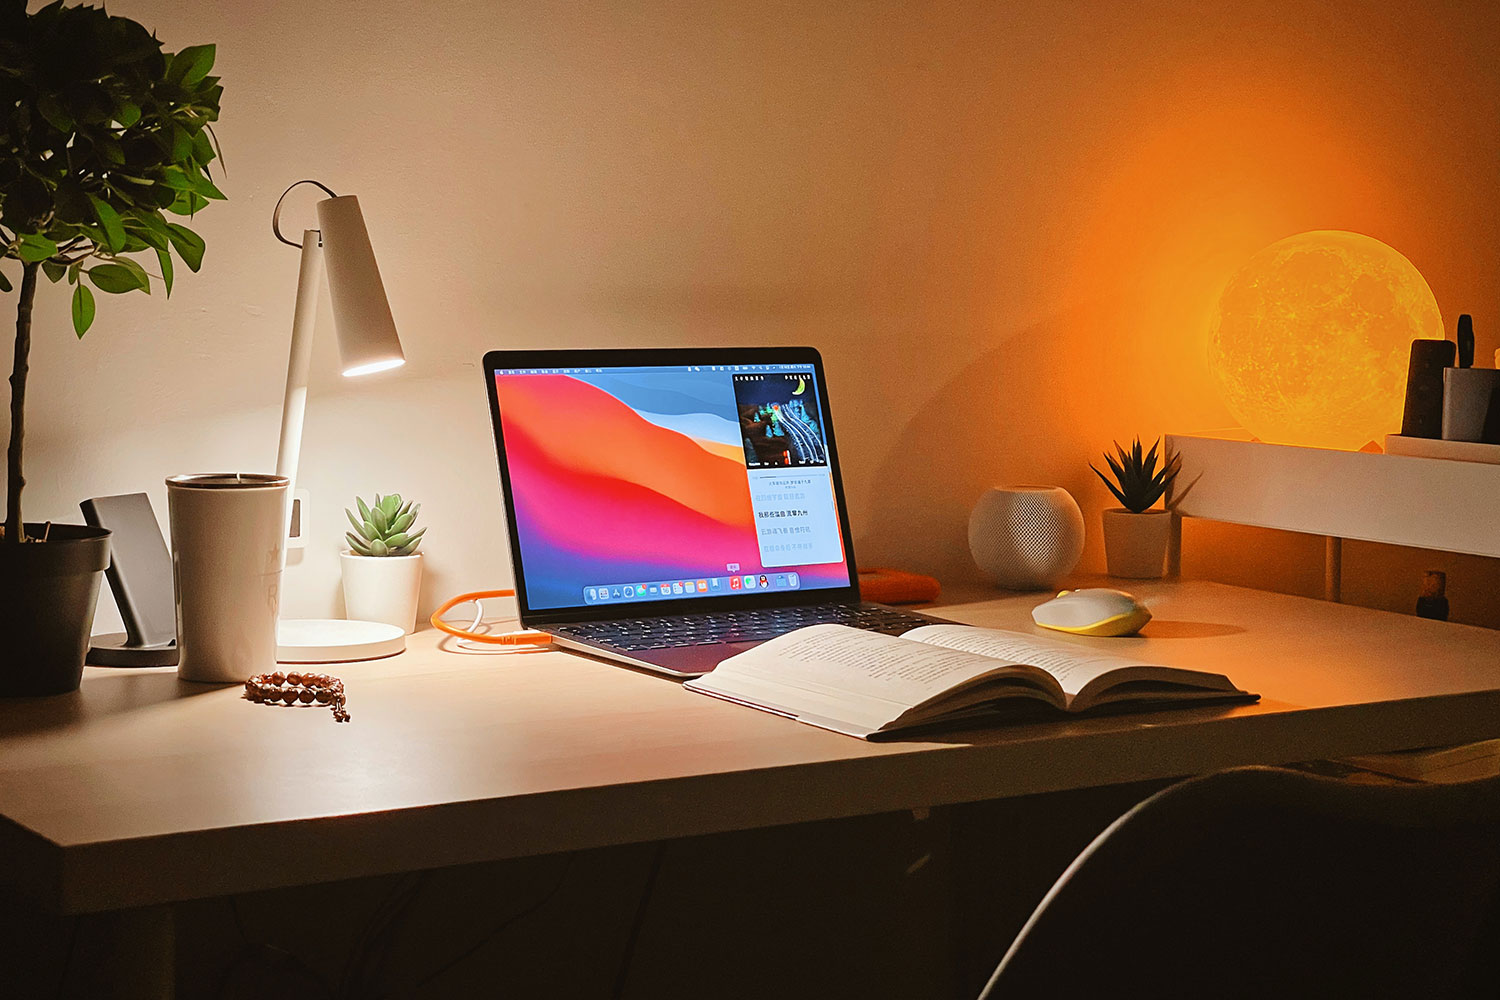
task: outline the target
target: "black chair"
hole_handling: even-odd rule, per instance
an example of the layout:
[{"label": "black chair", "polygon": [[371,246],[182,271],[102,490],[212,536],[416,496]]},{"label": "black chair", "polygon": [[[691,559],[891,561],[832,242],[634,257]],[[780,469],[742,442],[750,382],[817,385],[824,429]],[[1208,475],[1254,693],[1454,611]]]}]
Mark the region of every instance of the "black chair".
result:
[{"label": "black chair", "polygon": [[1096,838],[1051,888],[1002,959],[980,1000],[1045,997],[1500,997],[1500,779],[1443,785],[1362,784],[1276,768],[1241,768],[1181,782],[1139,803]]}]

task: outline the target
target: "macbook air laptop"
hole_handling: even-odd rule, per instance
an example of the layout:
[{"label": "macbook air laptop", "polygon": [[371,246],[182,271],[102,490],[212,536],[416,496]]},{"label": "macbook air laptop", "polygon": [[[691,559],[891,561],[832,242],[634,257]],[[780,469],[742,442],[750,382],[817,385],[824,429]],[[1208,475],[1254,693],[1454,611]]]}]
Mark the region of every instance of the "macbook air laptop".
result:
[{"label": "macbook air laptop", "polygon": [[521,623],[553,634],[558,645],[680,677],[701,675],[729,656],[797,627],[829,621],[893,633],[942,620],[861,601],[821,356],[812,348],[490,351],[484,358]]}]

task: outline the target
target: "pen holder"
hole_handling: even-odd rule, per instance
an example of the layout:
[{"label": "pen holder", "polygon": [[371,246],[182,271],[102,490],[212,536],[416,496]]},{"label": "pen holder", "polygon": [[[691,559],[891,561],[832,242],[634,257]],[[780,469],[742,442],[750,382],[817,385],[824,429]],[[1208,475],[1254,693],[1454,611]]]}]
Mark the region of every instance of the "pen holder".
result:
[{"label": "pen holder", "polygon": [[277,649],[277,623],[286,531],[287,477],[261,474],[209,474],[171,477],[167,479],[179,661],[178,672],[181,679],[217,683],[244,682],[254,674],[275,669]]},{"label": "pen holder", "polygon": [[1500,444],[1500,370],[1471,368],[1445,368],[1444,373],[1444,384],[1441,438],[1450,441],[1462,441]]}]

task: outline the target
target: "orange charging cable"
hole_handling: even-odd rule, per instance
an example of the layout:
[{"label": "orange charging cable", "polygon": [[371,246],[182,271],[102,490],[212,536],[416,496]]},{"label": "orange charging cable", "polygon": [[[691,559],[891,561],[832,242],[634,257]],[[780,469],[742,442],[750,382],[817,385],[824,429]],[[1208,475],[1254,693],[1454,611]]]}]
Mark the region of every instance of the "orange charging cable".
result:
[{"label": "orange charging cable", "polygon": [[[477,605],[484,599],[516,596],[513,589],[473,592],[458,595],[444,604],[433,613],[430,619],[432,626],[448,634],[466,641],[498,645],[546,645],[552,643],[552,636],[548,633],[532,630],[498,634],[486,634],[458,628],[443,620],[442,616],[460,604],[472,602]],[[476,615],[475,626],[480,621]]]}]

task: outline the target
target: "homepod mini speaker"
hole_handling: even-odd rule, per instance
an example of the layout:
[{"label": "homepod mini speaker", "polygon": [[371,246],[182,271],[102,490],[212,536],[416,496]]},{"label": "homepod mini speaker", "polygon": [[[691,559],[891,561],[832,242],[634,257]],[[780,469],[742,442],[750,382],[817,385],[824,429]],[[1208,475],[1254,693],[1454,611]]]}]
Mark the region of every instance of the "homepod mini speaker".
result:
[{"label": "homepod mini speaker", "polygon": [[971,553],[979,569],[1001,587],[1018,590],[1051,589],[1076,566],[1084,546],[1084,518],[1074,498],[1060,486],[1022,486],[993,487],[981,497],[971,513],[968,536]]}]

